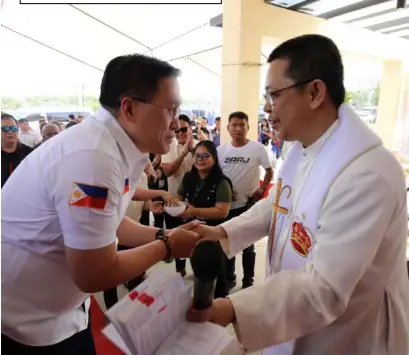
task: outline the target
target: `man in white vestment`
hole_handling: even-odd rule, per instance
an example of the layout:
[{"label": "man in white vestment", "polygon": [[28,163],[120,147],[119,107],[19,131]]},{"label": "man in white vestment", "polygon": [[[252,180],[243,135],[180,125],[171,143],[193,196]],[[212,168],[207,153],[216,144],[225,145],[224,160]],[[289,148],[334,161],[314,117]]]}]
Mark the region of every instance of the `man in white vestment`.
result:
[{"label": "man in white vestment", "polygon": [[271,53],[266,81],[266,99],[265,110],[280,140],[295,141],[287,153],[274,188],[268,198],[259,202],[244,214],[217,227],[201,226],[197,229],[202,236],[220,241],[229,258],[269,234],[265,283],[233,294],[225,299],[216,299],[207,311],[190,310],[187,318],[192,321],[210,321],[224,326],[233,321],[239,339],[248,351],[264,349],[263,355],[407,355],[409,351],[409,286],[405,257],[407,230],[407,213],[404,175],[400,165],[390,152],[382,146],[381,140],[367,128],[350,106],[344,103],[343,65],[339,51],[331,39],[318,35],[305,35],[284,42]]}]

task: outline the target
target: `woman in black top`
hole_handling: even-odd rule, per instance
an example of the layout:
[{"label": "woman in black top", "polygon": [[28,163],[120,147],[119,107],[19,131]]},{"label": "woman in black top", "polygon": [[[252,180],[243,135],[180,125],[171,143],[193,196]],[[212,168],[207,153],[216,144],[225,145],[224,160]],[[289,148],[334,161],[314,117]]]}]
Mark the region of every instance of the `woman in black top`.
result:
[{"label": "woman in black top", "polygon": [[[205,221],[207,225],[214,226],[218,225],[223,222],[229,213],[232,196],[232,186],[231,182],[223,173],[218,162],[217,150],[215,144],[211,141],[205,140],[198,143],[193,151],[194,163],[191,171],[186,173],[178,189],[178,195],[180,199],[186,202],[188,207],[180,216],[187,221],[197,219]],[[228,293],[228,287],[224,269],[222,271],[217,280],[215,292],[215,297],[225,297]]]}]

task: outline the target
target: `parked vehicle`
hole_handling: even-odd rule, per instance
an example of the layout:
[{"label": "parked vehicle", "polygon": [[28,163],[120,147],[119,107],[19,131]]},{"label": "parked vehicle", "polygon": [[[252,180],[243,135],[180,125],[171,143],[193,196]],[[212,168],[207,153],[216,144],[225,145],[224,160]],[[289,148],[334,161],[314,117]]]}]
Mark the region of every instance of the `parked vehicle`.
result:
[{"label": "parked vehicle", "polygon": [[86,108],[70,107],[66,107],[62,106],[60,107],[42,107],[34,108],[26,110],[24,109],[15,111],[15,118],[18,119],[25,118],[29,120],[30,127],[34,129],[39,129],[39,122],[40,117],[46,117],[49,122],[61,122],[65,123],[69,121],[69,115],[72,114],[76,117],[81,114],[85,118],[91,114],[92,114],[92,110]]}]

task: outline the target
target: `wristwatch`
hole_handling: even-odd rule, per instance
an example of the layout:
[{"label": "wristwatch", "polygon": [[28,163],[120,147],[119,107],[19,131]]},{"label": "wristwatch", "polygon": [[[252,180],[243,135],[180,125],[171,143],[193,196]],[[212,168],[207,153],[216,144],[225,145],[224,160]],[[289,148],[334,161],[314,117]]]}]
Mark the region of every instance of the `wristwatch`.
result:
[{"label": "wristwatch", "polygon": [[156,232],[155,236],[155,240],[159,240],[163,242],[165,244],[167,251],[167,253],[164,259],[162,260],[168,263],[173,261],[174,259],[172,252],[172,248],[171,243],[168,236],[165,235],[165,231],[164,229],[160,229]]}]

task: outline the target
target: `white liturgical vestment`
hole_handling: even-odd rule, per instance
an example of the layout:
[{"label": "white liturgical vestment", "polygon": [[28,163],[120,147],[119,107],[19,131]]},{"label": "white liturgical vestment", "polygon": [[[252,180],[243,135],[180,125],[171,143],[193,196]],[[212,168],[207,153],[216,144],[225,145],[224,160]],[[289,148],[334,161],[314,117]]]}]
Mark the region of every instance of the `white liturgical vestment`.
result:
[{"label": "white liturgical vestment", "polygon": [[230,257],[269,234],[265,283],[250,288],[229,296],[236,314],[236,328],[244,347],[250,351],[264,349],[263,355],[407,355],[409,351],[409,285],[405,258],[407,231],[407,212],[404,175],[401,167],[392,154],[383,147],[379,138],[367,128],[356,114],[346,103],[339,109],[339,118],[320,139],[306,149],[296,142],[288,152],[277,181],[268,198],[258,203],[241,216],[222,224],[228,236],[226,251]]}]

